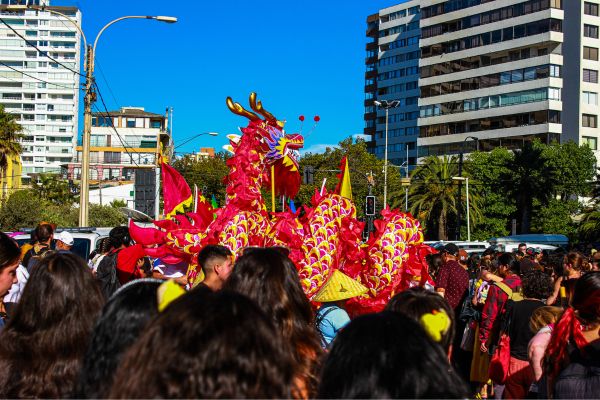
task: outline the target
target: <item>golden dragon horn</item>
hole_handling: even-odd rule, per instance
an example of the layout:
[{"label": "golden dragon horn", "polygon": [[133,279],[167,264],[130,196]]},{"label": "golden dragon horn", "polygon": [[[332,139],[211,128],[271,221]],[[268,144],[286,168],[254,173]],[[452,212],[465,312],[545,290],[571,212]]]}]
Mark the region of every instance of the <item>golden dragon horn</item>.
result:
[{"label": "golden dragon horn", "polygon": [[232,112],[236,114],[247,118],[253,121],[258,120],[260,120],[260,117],[252,112],[249,111],[245,109],[238,103],[233,101],[231,97],[228,96],[226,99],[226,103],[231,112]]},{"label": "golden dragon horn", "polygon": [[277,119],[270,113],[263,108],[261,100],[257,101],[257,96],[255,92],[250,93],[250,105],[252,109],[261,115],[267,120],[273,122],[277,121]]}]

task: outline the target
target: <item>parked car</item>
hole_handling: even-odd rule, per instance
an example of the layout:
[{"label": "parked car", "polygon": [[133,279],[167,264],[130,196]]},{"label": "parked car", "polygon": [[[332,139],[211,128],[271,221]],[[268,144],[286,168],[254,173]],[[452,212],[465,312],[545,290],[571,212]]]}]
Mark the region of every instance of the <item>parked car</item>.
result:
[{"label": "parked car", "polygon": [[[89,228],[57,228],[54,234],[56,234],[62,231],[67,231],[71,233],[74,239],[74,244],[71,250],[74,253],[78,255],[87,261],[91,252],[95,249],[99,240],[107,236],[111,228]],[[16,234],[12,237],[17,241],[20,246],[29,241],[30,239],[31,228],[21,229],[18,234]],[[54,248],[54,242],[51,247]]]}]

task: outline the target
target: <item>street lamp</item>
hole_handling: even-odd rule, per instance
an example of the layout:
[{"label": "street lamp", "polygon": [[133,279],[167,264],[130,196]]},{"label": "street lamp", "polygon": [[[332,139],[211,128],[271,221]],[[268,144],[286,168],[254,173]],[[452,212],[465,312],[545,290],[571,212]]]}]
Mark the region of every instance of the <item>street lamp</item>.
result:
[{"label": "street lamp", "polygon": [[182,143],[174,147],[173,151],[174,150],[184,145],[197,138],[201,136],[208,135],[213,136],[217,136],[220,134],[217,132],[204,132],[199,134],[198,134],[191,137],[187,139]]},{"label": "street lamp", "polygon": [[466,199],[467,219],[467,241],[471,241],[470,234],[470,216],[469,195],[469,178],[467,177],[463,177],[460,176],[456,177],[452,177],[453,180],[461,182],[464,181],[466,182]]},{"label": "street lamp", "polygon": [[[111,25],[119,21],[127,19],[150,19],[167,23],[174,23],[178,18],[166,16],[124,16],[109,22],[100,30],[95,39],[93,46],[86,45],[85,69],[86,75],[84,105],[84,127],[82,149],[82,166],[79,223],[80,226],[87,226],[89,213],[89,164],[91,128],[92,117],[91,113],[92,105],[96,99],[96,94],[93,89],[94,79],[94,68],[96,47],[99,39],[103,32]],[[81,28],[75,24],[78,28],[81,32]]]},{"label": "street lamp", "polygon": [[387,205],[387,178],[388,156],[388,119],[389,109],[398,107],[400,105],[400,101],[396,100],[389,101],[385,100],[375,100],[374,103],[375,106],[385,109],[385,137],[384,160],[384,198],[383,207],[385,208]]},{"label": "street lamp", "polygon": [[[462,173],[464,153],[464,147],[468,139],[469,140],[476,140],[477,151],[479,151],[479,138],[472,136],[467,136],[462,142],[459,155],[458,174],[459,177],[462,177]],[[459,207],[457,214],[457,230],[456,235],[457,239],[460,235],[461,221],[461,212]],[[459,181],[459,185],[458,202],[461,203],[462,190],[461,192],[462,186],[462,182]]]}]

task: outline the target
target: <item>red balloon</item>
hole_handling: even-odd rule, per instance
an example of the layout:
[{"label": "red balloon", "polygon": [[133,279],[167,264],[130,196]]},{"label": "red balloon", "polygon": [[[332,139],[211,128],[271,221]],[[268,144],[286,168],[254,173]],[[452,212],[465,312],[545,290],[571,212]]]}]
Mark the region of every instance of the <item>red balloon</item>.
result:
[{"label": "red balloon", "polygon": [[304,121],[305,119],[304,115],[300,115],[299,118],[300,121]]},{"label": "red balloon", "polygon": [[317,122],[321,121],[320,120],[320,118],[318,115],[314,117],[314,121]]}]

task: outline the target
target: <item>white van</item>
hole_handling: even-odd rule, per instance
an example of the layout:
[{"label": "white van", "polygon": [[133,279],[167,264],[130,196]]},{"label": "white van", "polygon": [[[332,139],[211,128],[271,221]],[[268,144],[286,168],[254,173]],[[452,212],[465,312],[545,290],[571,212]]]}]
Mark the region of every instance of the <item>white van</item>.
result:
[{"label": "white van", "polygon": [[[72,234],[74,240],[74,244],[70,251],[78,255],[87,261],[91,252],[96,249],[99,240],[107,236],[111,228],[59,228],[55,231],[55,235],[60,232],[67,231]],[[20,234],[18,234],[13,237],[18,243],[20,247],[31,239],[30,233],[33,229],[22,229]],[[54,248],[54,244],[50,247]]]},{"label": "white van", "polygon": [[484,253],[485,249],[489,247],[489,243],[482,241],[427,241],[423,243],[437,249],[439,249],[445,245],[449,243],[453,243],[461,249],[465,250],[469,255],[475,254],[479,254]]}]

